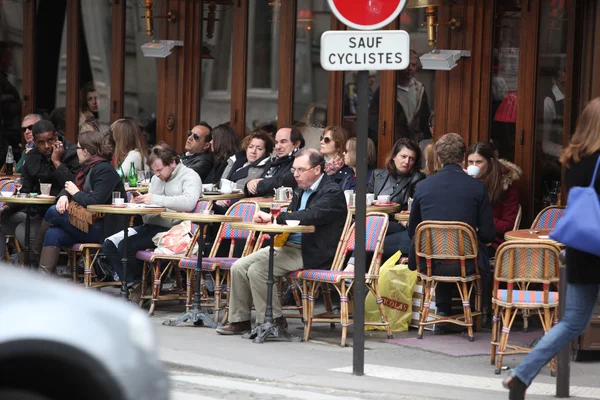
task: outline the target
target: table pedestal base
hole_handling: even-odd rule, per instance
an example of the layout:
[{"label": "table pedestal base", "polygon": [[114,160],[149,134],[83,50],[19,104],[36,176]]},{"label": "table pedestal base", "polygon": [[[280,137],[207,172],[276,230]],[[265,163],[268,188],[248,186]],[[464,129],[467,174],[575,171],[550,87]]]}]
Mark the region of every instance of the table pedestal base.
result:
[{"label": "table pedestal base", "polygon": [[249,333],[244,334],[242,337],[245,339],[254,339],[254,343],[263,343],[267,337],[271,338],[284,339],[291,342],[300,342],[303,340],[299,337],[291,334],[286,330],[274,323],[266,322],[265,323],[258,325]]},{"label": "table pedestal base", "polygon": [[177,319],[171,319],[163,321],[163,325],[170,326],[176,326],[180,324],[189,320],[196,326],[207,326],[211,328],[217,328],[217,325],[211,317],[199,309],[197,310],[191,310],[180,315]]}]

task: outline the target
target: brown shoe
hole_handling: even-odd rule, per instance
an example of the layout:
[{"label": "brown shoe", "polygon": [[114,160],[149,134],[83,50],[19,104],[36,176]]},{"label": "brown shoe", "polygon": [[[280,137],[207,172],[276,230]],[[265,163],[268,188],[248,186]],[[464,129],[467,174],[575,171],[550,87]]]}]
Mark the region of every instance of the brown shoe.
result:
[{"label": "brown shoe", "polygon": [[250,321],[244,321],[240,322],[234,322],[218,327],[216,330],[217,333],[223,335],[240,335],[250,331],[252,329]]},{"label": "brown shoe", "polygon": [[276,319],[275,317],[274,322],[279,328],[287,330],[286,329],[288,328],[288,324],[286,318],[283,316],[277,318]]}]

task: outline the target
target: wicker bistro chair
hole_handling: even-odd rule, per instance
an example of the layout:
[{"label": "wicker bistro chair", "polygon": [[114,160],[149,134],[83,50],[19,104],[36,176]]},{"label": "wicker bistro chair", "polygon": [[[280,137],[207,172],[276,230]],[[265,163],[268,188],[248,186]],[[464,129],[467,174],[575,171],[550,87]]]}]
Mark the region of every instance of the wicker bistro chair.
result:
[{"label": "wicker bistro chair", "polygon": [[[255,247],[255,239],[253,231],[232,229],[231,224],[227,222],[221,223],[214,242],[208,257],[203,258],[201,268],[203,272],[214,273],[214,302],[206,304],[205,307],[210,307],[214,308],[214,316],[215,322],[218,322],[219,316],[219,312],[224,308],[228,307],[229,301],[229,294],[231,278],[229,272],[234,262],[238,260],[233,254],[235,246],[237,240],[245,240],[246,242],[241,255],[242,257],[251,253]],[[243,222],[251,222],[256,211],[260,209],[257,202],[246,200],[241,200],[231,205],[225,215],[242,217]],[[186,307],[190,308],[192,300],[192,281],[195,269],[197,265],[197,257],[187,257],[181,259],[179,263],[179,267],[186,270],[187,296],[187,302]],[[223,239],[230,239],[230,245],[229,252],[227,257],[217,257],[216,255],[219,249]],[[205,289],[203,274],[201,274],[201,285],[203,292]],[[226,306],[223,308],[222,299],[223,292],[226,297],[225,302]],[[222,318],[224,322],[227,317],[227,311]]]},{"label": "wicker bistro chair", "polygon": [[[415,237],[415,251],[418,277],[423,281],[423,290],[424,296],[421,306],[419,328],[417,337],[422,340],[424,328],[427,325],[442,323],[450,323],[467,327],[469,340],[474,342],[473,325],[473,317],[479,317],[481,306],[481,280],[477,263],[478,259],[478,243],[475,232],[472,227],[462,222],[452,221],[424,221],[417,226]],[[429,313],[431,299],[438,283],[456,283],[464,310],[463,314],[444,317]],[[432,260],[455,260],[460,262],[461,276],[437,276],[432,274]],[[475,274],[466,275],[466,260],[472,260],[475,265]],[[470,298],[475,288],[475,312],[471,312]],[[425,258],[426,266],[426,271],[421,270],[421,258]]]},{"label": "wicker bistro chair", "polygon": [[[352,305],[349,298],[354,281],[354,272],[344,272],[342,268],[345,260],[355,249],[355,224],[353,224],[343,241],[343,250],[336,259],[336,265],[332,266],[332,270],[298,270],[292,275],[296,279],[302,279],[302,285],[305,321],[304,340],[308,341],[313,323],[340,323],[342,327],[341,346],[346,346],[347,329],[352,323]],[[381,322],[375,323],[366,323],[370,325],[385,326],[388,338],[393,338],[392,334],[383,305],[378,282],[380,265],[383,252],[383,240],[388,229],[389,218],[387,214],[377,212],[367,213],[365,250],[373,253],[373,257],[366,274],[366,287],[376,298],[381,315]],[[340,315],[328,313],[314,316],[314,300],[317,289],[325,285],[332,285],[338,292],[340,296]]]},{"label": "wicker bistro chair", "polygon": [[531,229],[553,229],[558,221],[563,215],[565,211],[565,207],[553,205],[545,208],[537,215],[531,226]]},{"label": "wicker bistro chair", "polygon": [[[183,254],[168,255],[160,253],[155,253],[154,250],[141,250],[136,253],[136,258],[143,261],[142,282],[142,289],[140,301],[140,306],[147,300],[152,300],[148,311],[149,315],[153,315],[156,303],[160,301],[173,300],[187,300],[187,294],[177,293],[161,294],[162,280],[179,262],[183,258],[192,256],[193,249],[199,234],[205,234],[204,232],[200,232],[197,224],[191,223],[191,230],[192,240]],[[213,204],[211,200],[199,200],[191,213],[199,213],[202,211],[212,209]],[[148,274],[152,274],[153,279],[152,292],[146,294]],[[179,270],[176,271],[179,276]],[[162,267],[166,262],[166,266]]]},{"label": "wicker bistro chair", "polygon": [[[73,283],[80,283],[80,277],[77,268],[77,260],[79,256],[84,257],[84,270],[83,285],[87,288],[94,288],[98,289],[110,286],[121,286],[121,282],[99,282],[95,281],[96,274],[93,267],[96,260],[100,253],[102,247],[102,243],[77,243],[65,250],[68,255],[69,265],[72,275]],[[131,193],[127,192],[126,202],[131,202],[133,197]],[[132,226],[134,217],[132,216],[130,220],[130,226]]]},{"label": "wicker bistro chair", "polygon": [[[504,243],[499,247],[496,258],[496,266],[494,274],[494,288],[493,299],[494,313],[492,331],[491,363],[496,365],[495,373],[500,375],[504,355],[529,353],[531,348],[507,344],[512,324],[519,310],[537,311],[545,334],[556,321],[558,306],[559,258],[560,249],[553,244],[535,243],[528,241],[510,241]],[[528,290],[531,283],[542,284],[543,291]],[[554,376],[556,369],[556,363],[554,358],[551,362],[551,371]],[[506,283],[507,289],[499,289],[500,283]],[[551,286],[556,290],[551,292]]]},{"label": "wicker bistro chair", "polygon": [[[5,252],[5,257],[6,261],[10,262],[10,253],[7,245],[12,245],[15,250],[20,253],[21,252],[21,248],[19,243],[15,236],[16,235],[4,235],[7,246]],[[11,180],[4,179],[0,181],[0,191],[8,191],[15,192],[15,183]],[[4,206],[5,202],[0,202],[0,207]]]}]

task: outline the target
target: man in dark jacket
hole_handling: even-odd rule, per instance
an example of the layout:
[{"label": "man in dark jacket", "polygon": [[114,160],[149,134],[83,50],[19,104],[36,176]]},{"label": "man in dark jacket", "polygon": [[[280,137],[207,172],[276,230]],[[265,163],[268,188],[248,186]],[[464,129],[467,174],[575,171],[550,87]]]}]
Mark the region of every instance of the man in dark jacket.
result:
[{"label": "man in dark jacket", "polygon": [[[21,193],[41,193],[40,183],[52,184],[50,194],[55,196],[64,188],[66,181],[73,181],[80,168],[76,146],[60,137],[52,123],[46,120],[40,120],[33,125],[32,130],[35,147],[27,154],[27,162],[23,165],[21,178],[22,184]],[[25,224],[26,216],[24,207],[16,204],[6,204],[0,210],[2,239],[5,234],[16,234],[17,239],[23,246],[25,242]],[[39,227],[48,208],[44,205],[30,208],[31,221],[30,226],[30,244],[34,241]],[[0,245],[4,245],[4,239]]]},{"label": "man in dark jacket", "polygon": [[185,146],[185,150],[181,158],[182,163],[187,167],[193,169],[200,177],[204,181],[212,169],[214,163],[210,143],[212,140],[212,128],[207,122],[201,122],[187,133],[188,137]]},{"label": "man in dark jacket", "polygon": [[[298,185],[287,213],[277,216],[277,224],[286,224],[286,220],[299,220],[301,225],[314,225],[316,229],[312,234],[290,234],[286,241],[275,239],[275,247],[274,266],[274,277],[278,278],[290,272],[306,267],[310,268],[325,269],[330,267],[342,232],[347,212],[344,195],[339,186],[323,172],[325,162],[323,155],[314,149],[307,149],[298,153],[295,158],[292,170]],[[266,284],[269,260],[269,248],[264,248],[235,262],[231,270],[231,285],[229,323],[217,329],[218,333],[227,335],[240,334],[251,329],[250,317],[253,302],[256,310],[256,324],[264,322],[267,295]],[[288,326],[282,314],[280,301],[275,293],[273,301],[273,315],[277,324],[284,329]],[[256,223],[270,223],[276,219],[269,214],[262,211],[253,216]]]},{"label": "man in dark jacket", "polygon": [[[416,270],[416,265],[414,237],[417,226],[423,221],[456,221],[463,222],[471,226],[477,232],[479,253],[478,263],[482,277],[483,288],[487,287],[486,280],[490,270],[486,244],[492,242],[495,238],[495,229],[490,201],[483,183],[479,180],[471,177],[464,172],[461,166],[466,149],[464,141],[458,134],[450,133],[443,136],[436,142],[435,149],[443,166],[438,172],[417,184],[408,226],[408,234],[411,239],[411,245],[409,255],[409,269]],[[438,283],[436,291],[436,306],[440,315],[451,315],[451,300],[454,284]],[[434,260],[432,275],[460,276],[460,265],[456,262],[441,260]],[[472,274],[475,269],[474,264],[467,263],[467,274]],[[424,271],[424,261],[420,270]]]},{"label": "man in dark jacket", "polygon": [[290,169],[293,164],[295,155],[305,144],[304,138],[298,128],[287,126],[279,129],[276,134],[275,139],[275,152],[276,156],[270,161],[270,165],[266,169],[261,178],[250,180],[245,186],[244,191],[247,196],[270,196],[274,194],[274,189],[278,188],[282,186],[287,187],[296,188],[297,184],[296,180]]}]

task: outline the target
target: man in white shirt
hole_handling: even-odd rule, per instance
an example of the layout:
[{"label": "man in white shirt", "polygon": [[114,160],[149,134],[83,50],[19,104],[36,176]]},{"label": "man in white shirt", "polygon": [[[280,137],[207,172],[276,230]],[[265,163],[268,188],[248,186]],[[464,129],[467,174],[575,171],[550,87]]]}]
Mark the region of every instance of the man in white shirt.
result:
[{"label": "man in white shirt", "polygon": [[553,85],[544,98],[543,127],[543,147],[544,153],[557,157],[559,156],[562,149],[563,119],[564,119],[564,105],[565,69],[557,69],[553,71],[552,80]]}]

